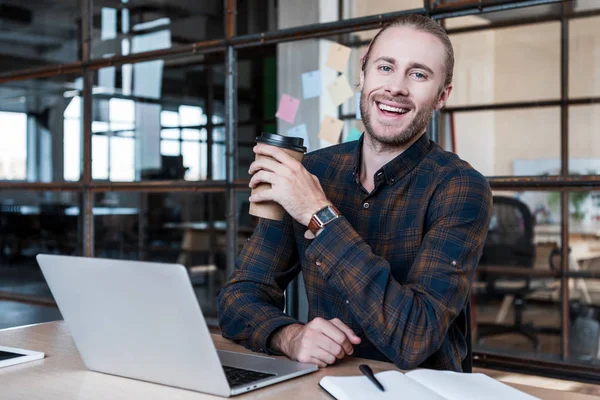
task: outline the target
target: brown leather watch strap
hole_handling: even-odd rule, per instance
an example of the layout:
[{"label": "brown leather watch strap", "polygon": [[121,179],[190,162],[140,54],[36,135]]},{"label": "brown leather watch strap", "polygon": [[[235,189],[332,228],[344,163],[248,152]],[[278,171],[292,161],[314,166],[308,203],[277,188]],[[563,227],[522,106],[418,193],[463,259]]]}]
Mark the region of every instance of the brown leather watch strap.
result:
[{"label": "brown leather watch strap", "polygon": [[331,204],[325,207],[324,207],[318,211],[312,216],[310,222],[309,220],[308,228],[313,234],[314,235],[324,226],[319,221],[316,216],[317,213],[326,208],[331,208],[338,216],[342,214],[340,212],[335,206]]}]

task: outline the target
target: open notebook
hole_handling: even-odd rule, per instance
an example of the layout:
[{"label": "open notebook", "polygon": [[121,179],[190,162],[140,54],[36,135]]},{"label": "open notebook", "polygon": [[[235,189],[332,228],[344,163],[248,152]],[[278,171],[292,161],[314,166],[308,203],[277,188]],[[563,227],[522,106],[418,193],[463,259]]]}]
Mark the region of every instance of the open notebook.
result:
[{"label": "open notebook", "polygon": [[387,371],[374,374],[385,389],[383,393],[365,376],[327,376],[321,379],[320,386],[332,396],[338,400],[373,399],[400,399],[441,400],[503,400],[507,399],[516,400],[532,400],[537,398],[527,394],[480,373],[462,373],[424,369],[409,371],[404,374],[398,371]]}]

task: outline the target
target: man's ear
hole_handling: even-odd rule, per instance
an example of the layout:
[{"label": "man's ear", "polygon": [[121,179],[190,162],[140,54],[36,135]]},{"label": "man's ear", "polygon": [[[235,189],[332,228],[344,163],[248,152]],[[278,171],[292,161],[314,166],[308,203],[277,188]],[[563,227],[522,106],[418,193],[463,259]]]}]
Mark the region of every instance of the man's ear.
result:
[{"label": "man's ear", "polygon": [[364,71],[362,70],[361,69],[360,76],[359,89],[362,90],[364,83]]},{"label": "man's ear", "polygon": [[438,99],[435,109],[440,110],[446,103],[449,97],[453,87],[451,82],[451,84],[447,85],[440,93]]}]

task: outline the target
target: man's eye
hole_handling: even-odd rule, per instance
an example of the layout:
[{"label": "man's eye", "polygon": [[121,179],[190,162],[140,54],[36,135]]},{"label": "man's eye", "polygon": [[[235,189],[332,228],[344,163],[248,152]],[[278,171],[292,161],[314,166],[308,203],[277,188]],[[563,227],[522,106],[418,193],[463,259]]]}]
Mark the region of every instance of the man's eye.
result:
[{"label": "man's eye", "polygon": [[417,72],[415,72],[414,75],[417,79],[421,80],[426,78],[426,77],[423,73]]},{"label": "man's eye", "polygon": [[378,68],[383,72],[389,72],[391,71],[391,67],[386,65],[383,65]]}]

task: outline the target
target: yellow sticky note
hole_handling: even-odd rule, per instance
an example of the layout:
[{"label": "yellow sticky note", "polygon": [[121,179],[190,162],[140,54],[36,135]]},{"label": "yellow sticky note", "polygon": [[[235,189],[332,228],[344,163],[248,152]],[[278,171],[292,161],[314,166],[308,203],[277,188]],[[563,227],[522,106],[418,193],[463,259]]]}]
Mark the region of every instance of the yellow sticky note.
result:
[{"label": "yellow sticky note", "polygon": [[344,102],[355,95],[351,88],[347,78],[343,73],[342,75],[338,76],[335,80],[328,85],[328,89],[331,97],[335,106],[338,106],[344,103]]},{"label": "yellow sticky note", "polygon": [[333,43],[330,49],[328,57],[325,65],[328,67],[340,72],[345,72],[347,67],[349,58],[351,53],[351,49],[349,47],[341,45],[337,43]]},{"label": "yellow sticky note", "polygon": [[340,138],[342,129],[344,124],[342,120],[337,119],[330,116],[325,116],[320,128],[318,136],[319,138],[324,140],[333,144],[338,144]]}]

